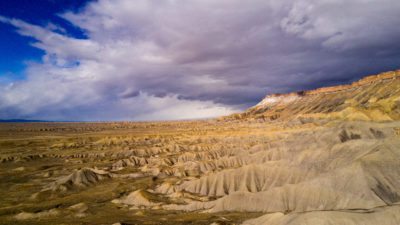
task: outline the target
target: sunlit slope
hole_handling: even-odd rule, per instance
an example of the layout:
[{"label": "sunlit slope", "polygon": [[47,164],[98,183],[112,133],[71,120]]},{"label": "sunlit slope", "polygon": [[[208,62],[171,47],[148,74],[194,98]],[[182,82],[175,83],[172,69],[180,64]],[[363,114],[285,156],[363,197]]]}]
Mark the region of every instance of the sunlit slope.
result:
[{"label": "sunlit slope", "polygon": [[278,120],[284,120],[296,118],[325,118],[351,120],[380,121],[388,121],[400,119],[400,72],[399,70],[366,77],[349,85],[344,85],[322,88],[314,90],[294,93],[267,95],[260,103],[243,113],[238,113],[224,119],[260,119],[269,121]]}]

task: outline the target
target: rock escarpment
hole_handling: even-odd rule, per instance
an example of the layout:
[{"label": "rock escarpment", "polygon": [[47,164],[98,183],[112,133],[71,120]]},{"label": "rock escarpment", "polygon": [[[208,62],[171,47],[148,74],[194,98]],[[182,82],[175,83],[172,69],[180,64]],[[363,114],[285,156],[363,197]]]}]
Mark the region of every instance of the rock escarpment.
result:
[{"label": "rock escarpment", "polygon": [[298,118],[303,119],[314,118],[377,121],[388,121],[400,119],[400,70],[375,75],[368,76],[351,84],[320,88],[313,90],[297,92],[285,94],[277,94],[267,95],[260,103],[243,113],[235,114],[223,119],[246,119],[251,120],[258,119],[272,121],[277,120],[281,121]]}]

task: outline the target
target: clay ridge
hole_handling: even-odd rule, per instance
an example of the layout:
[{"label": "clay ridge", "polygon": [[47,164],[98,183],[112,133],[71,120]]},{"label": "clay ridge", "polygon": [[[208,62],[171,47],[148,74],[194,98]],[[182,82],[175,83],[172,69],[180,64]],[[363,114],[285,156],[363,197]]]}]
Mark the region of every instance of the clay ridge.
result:
[{"label": "clay ridge", "polygon": [[266,98],[269,97],[276,97],[299,96],[306,96],[320,94],[326,94],[333,93],[341,91],[343,91],[355,88],[368,85],[379,82],[387,80],[396,79],[400,79],[400,70],[395,70],[397,71],[392,71],[381,73],[380,74],[367,76],[361,79],[350,84],[325,87],[319,88],[312,90],[303,91],[286,93],[280,94],[275,94],[267,95]]}]

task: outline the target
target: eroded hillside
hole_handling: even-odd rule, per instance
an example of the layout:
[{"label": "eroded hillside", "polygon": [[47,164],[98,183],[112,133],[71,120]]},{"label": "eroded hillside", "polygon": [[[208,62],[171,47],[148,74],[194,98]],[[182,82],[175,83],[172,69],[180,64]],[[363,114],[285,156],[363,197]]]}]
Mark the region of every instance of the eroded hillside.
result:
[{"label": "eroded hillside", "polygon": [[400,70],[398,70],[365,77],[365,78],[351,84],[320,88],[315,90],[297,92],[285,94],[279,94],[267,95],[260,103],[243,113],[239,113],[224,119],[258,119],[267,121],[282,120],[287,120],[295,118],[301,119],[316,118],[322,118],[346,120],[381,121],[400,120]]},{"label": "eroded hillside", "polygon": [[399,71],[365,79],[351,85],[286,95],[269,96],[256,106],[241,114],[217,120],[141,123],[10,123],[0,125],[0,195],[0,224],[208,224],[287,225],[291,224],[392,225],[400,224],[400,158]]}]

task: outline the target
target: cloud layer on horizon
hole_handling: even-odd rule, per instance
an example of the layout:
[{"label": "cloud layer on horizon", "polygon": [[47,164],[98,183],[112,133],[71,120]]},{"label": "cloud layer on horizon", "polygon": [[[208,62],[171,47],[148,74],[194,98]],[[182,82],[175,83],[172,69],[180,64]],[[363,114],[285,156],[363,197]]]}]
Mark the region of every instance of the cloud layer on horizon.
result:
[{"label": "cloud layer on horizon", "polygon": [[306,89],[354,80],[363,75],[397,68],[400,64],[400,38],[399,1],[391,0],[321,0],[301,0],[279,1],[252,0],[244,2],[237,0],[192,0],[188,1],[170,0],[99,0],[88,4],[78,12],[65,12],[60,16],[85,31],[87,39],[77,39],[66,34],[57,26],[39,26],[16,19],[0,17],[0,22],[7,23],[17,28],[18,33],[35,39],[33,46],[46,52],[42,63],[31,63],[27,68],[25,80],[17,81],[0,80],[0,118],[26,118],[60,120],[149,120],[201,118],[228,114],[256,104],[265,94]]}]

